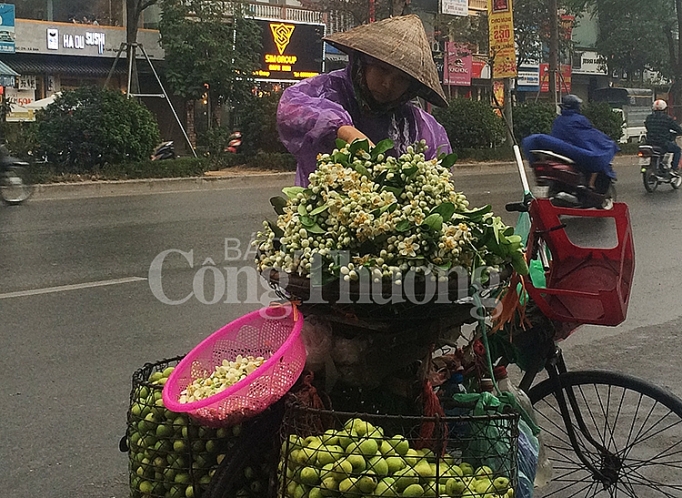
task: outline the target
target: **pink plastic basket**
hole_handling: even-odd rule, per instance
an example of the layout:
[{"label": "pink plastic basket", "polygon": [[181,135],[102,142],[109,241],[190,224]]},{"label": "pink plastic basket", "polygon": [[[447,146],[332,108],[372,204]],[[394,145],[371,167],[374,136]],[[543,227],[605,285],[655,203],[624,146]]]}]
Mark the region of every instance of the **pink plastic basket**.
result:
[{"label": "pink plastic basket", "polygon": [[[185,412],[205,425],[214,427],[234,425],[261,412],[281,398],[294,384],[303,370],[306,359],[306,351],[300,335],[303,323],[303,315],[288,305],[280,307],[268,307],[248,314],[224,326],[196,346],[177,366],[169,377],[163,389],[163,401],[167,409],[176,412]],[[216,367],[224,360],[234,360],[238,354],[264,357],[266,361],[247,377],[221,392],[202,400],[186,403],[179,403],[180,393],[196,379],[209,377]]]}]

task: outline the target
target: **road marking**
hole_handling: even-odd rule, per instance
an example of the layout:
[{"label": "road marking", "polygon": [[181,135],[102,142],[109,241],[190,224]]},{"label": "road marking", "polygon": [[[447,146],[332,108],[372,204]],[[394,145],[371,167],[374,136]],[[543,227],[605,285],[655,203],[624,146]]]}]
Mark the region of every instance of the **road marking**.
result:
[{"label": "road marking", "polygon": [[102,281],[81,283],[82,284],[74,284],[30,290],[5,293],[0,295],[0,299],[6,299],[10,298],[32,296],[36,295],[60,292],[98,287],[121,284],[134,282],[145,281],[148,279],[140,277],[125,277],[127,278],[114,279]]}]

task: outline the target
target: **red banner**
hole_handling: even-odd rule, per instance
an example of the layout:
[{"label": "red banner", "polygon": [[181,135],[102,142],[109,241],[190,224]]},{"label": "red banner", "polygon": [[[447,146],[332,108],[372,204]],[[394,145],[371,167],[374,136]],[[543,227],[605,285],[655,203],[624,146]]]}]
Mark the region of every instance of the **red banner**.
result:
[{"label": "red banner", "polygon": [[[571,86],[572,70],[570,65],[562,64],[561,66],[560,77],[557,78],[557,85],[559,86],[561,93],[571,93]],[[545,63],[541,63],[539,68],[540,74],[540,90],[545,93],[549,92],[549,64]]]},{"label": "red banner", "polygon": [[471,50],[465,45],[452,42],[445,42],[443,83],[446,85],[463,86],[470,86],[471,84],[473,61]]}]

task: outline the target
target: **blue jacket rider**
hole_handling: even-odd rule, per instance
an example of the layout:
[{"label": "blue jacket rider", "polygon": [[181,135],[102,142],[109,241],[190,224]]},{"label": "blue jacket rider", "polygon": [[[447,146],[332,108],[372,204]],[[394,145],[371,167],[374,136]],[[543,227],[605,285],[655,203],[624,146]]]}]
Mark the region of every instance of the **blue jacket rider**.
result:
[{"label": "blue jacket rider", "polygon": [[610,137],[594,127],[590,121],[580,112],[581,98],[569,94],[564,97],[560,106],[562,108],[561,115],[556,118],[552,126],[551,135],[539,134],[531,135],[523,140],[522,144],[526,157],[533,161],[531,150],[539,149],[550,150],[573,160],[580,169],[587,173],[591,173],[590,187],[594,187],[597,174],[601,173],[615,180],[616,175],[612,168],[611,164],[615,155],[620,149]]}]

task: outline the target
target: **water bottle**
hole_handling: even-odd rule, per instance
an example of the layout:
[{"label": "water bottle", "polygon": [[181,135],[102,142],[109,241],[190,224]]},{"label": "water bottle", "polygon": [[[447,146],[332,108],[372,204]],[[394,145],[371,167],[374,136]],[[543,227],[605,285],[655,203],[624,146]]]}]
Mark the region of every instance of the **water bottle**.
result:
[{"label": "water bottle", "polygon": [[[526,393],[513,385],[508,377],[507,368],[503,366],[499,366],[494,369],[494,374],[501,392],[511,392],[515,397],[518,403],[528,415],[537,426],[537,424],[532,404]],[[535,487],[543,487],[552,479],[553,469],[552,463],[547,456],[542,432],[537,437],[539,448],[537,467],[535,474],[534,483]]]}]

